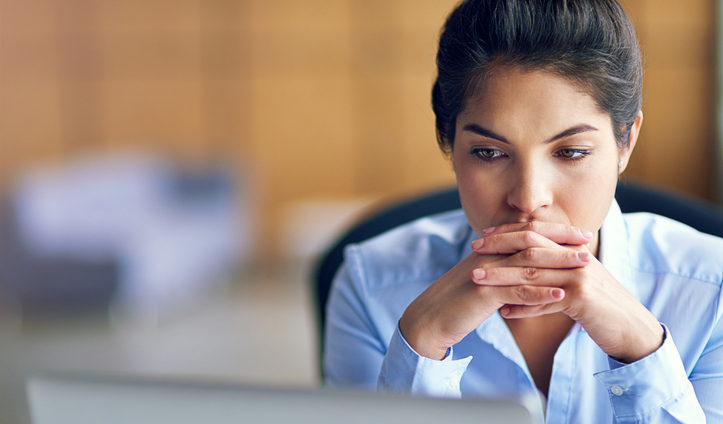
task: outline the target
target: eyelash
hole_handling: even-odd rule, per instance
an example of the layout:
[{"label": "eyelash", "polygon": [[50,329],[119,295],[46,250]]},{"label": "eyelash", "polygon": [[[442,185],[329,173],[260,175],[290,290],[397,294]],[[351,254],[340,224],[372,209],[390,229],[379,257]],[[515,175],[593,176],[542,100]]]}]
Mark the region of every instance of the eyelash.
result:
[{"label": "eyelash", "polygon": [[[505,155],[502,151],[492,148],[475,148],[471,150],[471,154],[480,160],[486,162],[491,162],[496,160]],[[493,157],[487,157],[483,156],[483,153],[489,153],[492,152],[498,154]]]},{"label": "eyelash", "polygon": [[[508,155],[498,149],[492,148],[474,148],[470,153],[482,162],[492,162]],[[560,158],[565,161],[579,161],[591,154],[591,151],[586,149],[568,148],[564,148],[555,152],[555,156]],[[483,156],[483,153],[491,153],[495,155],[491,157]],[[571,157],[567,157],[562,154],[562,152],[566,152],[571,153]]]},{"label": "eyelash", "polygon": [[[555,152],[555,156],[567,161],[577,161],[581,160],[590,155],[591,151],[586,149],[570,148],[564,148]],[[565,157],[560,153],[564,151],[570,152],[577,156],[571,157]]]}]

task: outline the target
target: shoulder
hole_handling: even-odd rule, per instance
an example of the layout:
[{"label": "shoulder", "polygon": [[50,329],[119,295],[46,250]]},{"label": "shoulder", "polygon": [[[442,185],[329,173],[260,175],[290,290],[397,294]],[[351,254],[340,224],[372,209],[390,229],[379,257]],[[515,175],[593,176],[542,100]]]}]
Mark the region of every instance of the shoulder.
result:
[{"label": "shoulder", "polygon": [[672,274],[682,277],[714,284],[720,286],[723,280],[723,238],[700,232],[689,226],[665,217],[648,213],[631,213],[624,216],[632,248],[631,253],[635,263],[640,271]]},{"label": "shoulder", "polygon": [[368,285],[385,285],[400,281],[421,280],[436,278],[454,266],[460,259],[472,231],[462,210],[460,209],[422,218],[400,226],[359,244],[352,244],[345,249],[345,262],[349,272],[365,278]]}]

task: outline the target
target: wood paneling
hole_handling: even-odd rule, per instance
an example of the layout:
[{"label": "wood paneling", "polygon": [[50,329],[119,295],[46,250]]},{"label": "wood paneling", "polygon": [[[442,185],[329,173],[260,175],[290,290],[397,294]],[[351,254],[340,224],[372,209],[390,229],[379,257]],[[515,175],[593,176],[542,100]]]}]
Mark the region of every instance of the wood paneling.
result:
[{"label": "wood paneling", "polygon": [[714,3],[710,0],[693,0],[686,2],[671,0],[627,0],[623,2],[636,28],[643,53],[645,69],[643,99],[644,122],[638,145],[625,175],[633,179],[645,181],[658,186],[707,199],[713,199],[713,167],[721,165],[715,163],[713,153],[715,136],[714,125],[715,74],[714,65]]}]

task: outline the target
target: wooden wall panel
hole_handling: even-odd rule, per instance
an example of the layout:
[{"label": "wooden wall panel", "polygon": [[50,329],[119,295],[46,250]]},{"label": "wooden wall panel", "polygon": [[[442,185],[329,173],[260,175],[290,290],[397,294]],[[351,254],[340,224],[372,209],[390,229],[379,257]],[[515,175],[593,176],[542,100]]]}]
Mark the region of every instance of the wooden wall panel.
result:
[{"label": "wooden wall panel", "polygon": [[[162,34],[181,35],[191,33],[196,33],[201,29],[202,23],[200,18],[203,1],[199,0],[127,0],[123,1],[109,0],[73,0],[77,3],[86,6],[97,4],[100,21],[99,28],[104,31],[115,33],[121,33],[136,34],[140,33],[161,35]],[[225,11],[234,10],[229,6],[231,2],[213,2]]]},{"label": "wooden wall panel", "polygon": [[[283,31],[289,29],[313,31],[321,29],[334,29],[341,32],[348,31],[351,8],[352,4],[362,2],[358,0],[340,0],[336,1],[320,0],[251,0],[245,2],[244,9],[246,13],[244,23],[249,30],[262,32],[271,31]],[[363,3],[371,3],[368,0]]]},{"label": "wooden wall panel", "polygon": [[21,172],[26,165],[40,165],[57,161],[62,157],[64,148],[59,137],[63,132],[63,126],[57,84],[52,81],[39,81],[34,83],[26,82],[0,83],[0,140],[2,140],[2,155],[0,155],[0,170],[1,182],[3,186],[11,182],[16,173]]},{"label": "wooden wall panel", "polygon": [[110,81],[160,80],[192,77],[201,81],[202,72],[201,37],[198,33],[165,34],[141,33],[120,33],[103,31],[99,37],[102,66],[103,78]]},{"label": "wooden wall panel", "polygon": [[103,109],[105,113],[104,123],[105,135],[104,140],[111,143],[111,148],[115,150],[125,147],[129,143],[141,147],[138,143],[144,143],[151,147],[158,147],[170,154],[179,154],[184,157],[202,156],[208,152],[205,144],[203,103],[203,85],[199,78],[182,78],[156,79],[110,82],[105,85]]},{"label": "wooden wall panel", "polygon": [[351,89],[350,78],[328,76],[323,81],[316,77],[290,76],[280,76],[257,77],[253,82],[255,116],[251,138],[254,162],[260,174],[259,195],[264,221],[262,225],[266,241],[281,242],[282,235],[276,233],[283,210],[292,202],[305,198],[324,197],[348,197],[353,188],[354,157],[348,153],[352,150],[351,113],[348,101]]},{"label": "wooden wall panel", "polygon": [[710,200],[713,194],[713,170],[715,166],[713,152],[715,136],[714,127],[714,33],[715,28],[713,2],[709,0],[693,0],[686,2],[670,0],[628,0],[623,2],[636,28],[644,57],[644,76],[643,107],[645,118],[638,145],[625,176],[672,190]]},{"label": "wooden wall panel", "polygon": [[433,79],[431,75],[410,76],[399,82],[399,90],[401,97],[405,99],[406,103],[400,114],[398,125],[403,128],[402,135],[404,149],[397,159],[400,167],[403,171],[403,183],[400,189],[404,192],[414,192],[423,187],[435,187],[454,184],[454,176],[451,163],[441,152],[438,146],[435,135],[434,115],[431,109],[430,91]]},{"label": "wooden wall panel", "polygon": [[0,30],[0,82],[7,84],[18,81],[51,81],[55,82],[58,72],[57,66],[56,43],[50,36],[43,34],[22,33],[18,34]]},{"label": "wooden wall panel", "polygon": [[255,90],[247,81],[240,81],[236,78],[214,78],[204,81],[203,89],[204,133],[207,144],[229,155],[233,156],[237,154],[244,158],[250,154],[250,143],[252,139],[253,126],[256,119],[256,108],[252,103]]},{"label": "wooden wall panel", "polygon": [[[352,148],[351,126],[351,115],[347,101],[351,89],[348,77],[329,78],[323,82],[316,79],[260,77],[254,82],[255,92],[254,100],[258,117],[253,124],[254,154],[259,160],[271,189],[269,195],[289,199],[296,199],[318,195],[344,195],[351,186],[351,170],[354,158],[349,153]],[[309,99],[314,99],[313,103],[305,104]]]},{"label": "wooden wall panel", "polygon": [[57,9],[57,1],[53,0],[39,0],[28,2],[21,2],[13,0],[0,0],[0,36],[2,36],[3,44],[8,43],[15,37],[28,36],[33,35],[48,38],[52,37],[56,33]]},{"label": "wooden wall panel", "polygon": [[393,2],[374,1],[353,3],[352,44],[354,53],[352,69],[356,87],[354,98],[357,119],[356,148],[360,166],[357,176],[358,186],[363,193],[390,198],[432,187],[451,184],[454,180],[449,167],[436,146],[433,115],[431,111],[430,94],[435,73],[434,60],[439,29],[447,12],[455,2],[426,1],[414,2],[397,1]]},{"label": "wooden wall panel", "polygon": [[400,120],[405,104],[399,85],[400,78],[383,73],[371,73],[355,77],[353,91],[355,121],[351,131],[354,139],[355,173],[356,188],[363,193],[380,193],[397,187],[405,166],[403,157],[406,151],[403,139],[406,129],[401,127]]}]

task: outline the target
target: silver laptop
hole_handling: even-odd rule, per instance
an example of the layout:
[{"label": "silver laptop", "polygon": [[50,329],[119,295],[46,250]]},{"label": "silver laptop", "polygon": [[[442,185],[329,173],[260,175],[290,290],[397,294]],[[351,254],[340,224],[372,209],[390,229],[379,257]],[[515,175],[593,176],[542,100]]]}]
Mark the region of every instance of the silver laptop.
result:
[{"label": "silver laptop", "polygon": [[408,422],[438,424],[444,422],[484,424],[493,423],[527,424],[541,422],[532,399],[465,399],[461,400],[425,398],[343,390],[260,387],[219,383],[209,383],[100,375],[83,375],[68,373],[41,373],[29,378],[27,388],[33,424],[144,424],[173,423],[177,424],[252,423],[287,424],[291,423],[336,424],[396,424]]}]

